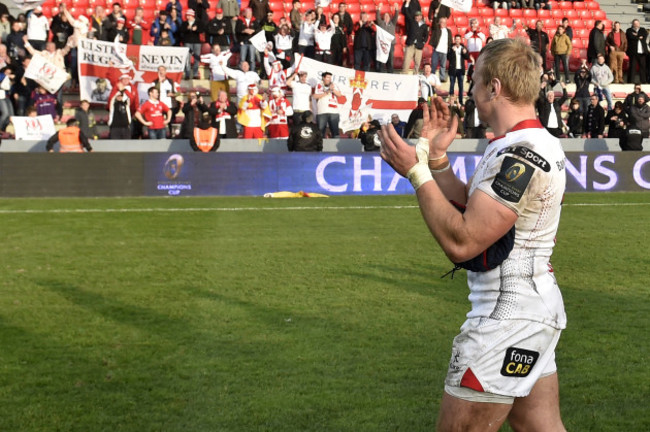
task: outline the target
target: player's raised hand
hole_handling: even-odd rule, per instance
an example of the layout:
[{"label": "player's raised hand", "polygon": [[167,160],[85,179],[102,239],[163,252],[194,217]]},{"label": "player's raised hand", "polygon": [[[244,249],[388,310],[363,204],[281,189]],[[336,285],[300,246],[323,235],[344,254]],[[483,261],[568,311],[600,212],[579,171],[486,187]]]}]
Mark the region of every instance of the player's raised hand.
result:
[{"label": "player's raised hand", "polygon": [[429,157],[434,159],[443,156],[447,149],[455,138],[458,125],[458,117],[452,114],[448,106],[440,96],[432,99],[431,107],[425,103],[423,107],[423,126],[421,136],[429,140]]}]

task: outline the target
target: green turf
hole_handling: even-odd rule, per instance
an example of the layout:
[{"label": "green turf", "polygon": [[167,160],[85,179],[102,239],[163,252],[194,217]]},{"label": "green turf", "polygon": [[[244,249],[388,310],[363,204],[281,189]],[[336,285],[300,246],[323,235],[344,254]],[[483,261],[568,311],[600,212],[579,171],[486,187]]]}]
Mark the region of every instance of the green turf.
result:
[{"label": "green turf", "polygon": [[[324,199],[203,198],[147,199],[21,199],[0,201],[0,223],[5,234],[0,256],[0,431],[433,431],[452,341],[468,309],[466,278],[460,271],[454,279],[439,277],[452,267],[427,232],[412,196],[390,197],[343,197]],[[647,330],[650,323],[649,230],[650,194],[567,194],[553,265],[564,294],[569,323],[557,349],[563,417],[569,431],[650,431],[650,380]]]}]

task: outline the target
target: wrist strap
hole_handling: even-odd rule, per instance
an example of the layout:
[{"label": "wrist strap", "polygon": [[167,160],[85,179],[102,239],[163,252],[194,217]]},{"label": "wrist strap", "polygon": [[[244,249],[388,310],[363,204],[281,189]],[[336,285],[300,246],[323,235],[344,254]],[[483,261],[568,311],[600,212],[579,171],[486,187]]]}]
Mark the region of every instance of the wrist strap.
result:
[{"label": "wrist strap", "polygon": [[411,168],[407,173],[407,177],[416,191],[425,183],[429,181],[433,181],[433,178],[432,174],[426,165],[419,163]]}]

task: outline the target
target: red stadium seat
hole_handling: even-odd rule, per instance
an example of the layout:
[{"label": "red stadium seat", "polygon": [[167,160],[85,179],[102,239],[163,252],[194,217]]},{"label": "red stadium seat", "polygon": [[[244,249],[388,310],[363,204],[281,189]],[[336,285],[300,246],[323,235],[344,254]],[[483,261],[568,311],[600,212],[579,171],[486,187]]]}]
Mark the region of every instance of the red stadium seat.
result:
[{"label": "red stadium seat", "polygon": [[513,18],[519,18],[523,17],[523,11],[520,9],[513,9],[509,10],[509,16]]},{"label": "red stadium seat", "polygon": [[550,40],[552,40],[556,32],[556,28],[548,28],[544,31],[546,31],[548,35]]},{"label": "red stadium seat", "polygon": [[467,27],[469,26],[468,17],[465,15],[458,15],[460,16],[456,16],[453,18],[455,26],[462,26]]},{"label": "red stadium seat", "polygon": [[489,36],[489,32],[488,30],[490,26],[491,25],[492,25],[494,21],[494,17],[485,17],[483,27],[485,29],[484,33],[487,33],[487,36]]},{"label": "red stadium seat", "polygon": [[510,16],[507,9],[500,9],[502,8],[495,10],[495,16],[504,17]]},{"label": "red stadium seat", "polygon": [[551,10],[541,9],[537,11],[537,16],[540,18],[547,18],[551,17]]},{"label": "red stadium seat", "polygon": [[587,39],[588,41],[590,30],[585,28],[577,28],[579,29],[574,28],[574,37],[576,38]]},{"label": "red stadium seat", "polygon": [[574,31],[574,36],[576,32],[576,31],[584,28],[584,24],[582,20],[578,18],[574,19],[570,19],[570,21],[569,22]]},{"label": "red stadium seat", "polygon": [[555,30],[556,29],[555,20],[552,18],[546,18],[542,20],[543,22],[544,28],[548,31],[552,30],[551,29]]},{"label": "red stadium seat", "polygon": [[509,17],[504,17],[506,18],[502,18],[502,21],[501,19],[502,24],[507,26],[510,27],[512,26],[513,22],[513,18]]},{"label": "red stadium seat", "polygon": [[599,10],[596,10],[592,11],[592,17],[595,19],[600,20],[604,20],[606,19],[606,15],[605,11]]},{"label": "red stadium seat", "polygon": [[587,19],[583,20],[583,27],[590,30],[594,27],[595,23],[595,20],[593,19]]},{"label": "red stadium seat", "polygon": [[590,19],[592,16],[591,11],[585,9],[583,10],[578,10],[578,14],[580,18],[585,19]]},{"label": "red stadium seat", "polygon": [[[359,3],[355,3],[348,3],[347,10],[347,12],[351,14],[354,13],[359,14],[361,10]],[[358,22],[358,18],[356,21],[353,17],[353,22]]]},{"label": "red stadium seat", "polygon": [[582,44],[583,39],[581,38],[576,38],[572,40],[572,47],[575,48],[583,48],[583,42]]},{"label": "red stadium seat", "polygon": [[486,17],[493,17],[494,15],[494,10],[491,8],[483,8],[479,9],[479,16]]},{"label": "red stadium seat", "polygon": [[272,12],[280,11],[284,12],[284,4],[280,1],[272,1],[268,3],[270,8]]},{"label": "red stadium seat", "polygon": [[573,3],[570,1],[560,1],[559,4],[559,8],[563,10],[573,10]]},{"label": "red stadium seat", "polygon": [[579,17],[578,11],[572,9],[570,10],[566,10],[565,13],[565,17],[571,20],[571,19],[575,19]]},{"label": "red stadium seat", "polygon": [[580,1],[575,1],[577,2],[573,2],[573,8],[579,10],[587,9],[586,8],[586,6],[584,2]]},{"label": "red stadium seat", "polygon": [[537,11],[533,9],[524,9],[523,12],[523,17],[528,19],[533,18],[537,18]]},{"label": "red stadium seat", "polygon": [[584,1],[586,9],[593,10],[591,11],[600,10],[600,6],[598,2],[596,1]]}]

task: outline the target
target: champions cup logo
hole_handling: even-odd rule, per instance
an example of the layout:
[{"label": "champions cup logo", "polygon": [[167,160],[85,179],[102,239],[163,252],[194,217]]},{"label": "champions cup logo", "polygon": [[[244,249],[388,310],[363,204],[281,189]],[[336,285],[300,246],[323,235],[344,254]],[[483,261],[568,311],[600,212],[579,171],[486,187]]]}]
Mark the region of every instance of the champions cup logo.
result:
[{"label": "champions cup logo", "polygon": [[505,177],[505,179],[509,182],[513,182],[515,181],[523,175],[526,171],[526,169],[524,165],[520,163],[516,163],[506,172]]},{"label": "champions cup logo", "polygon": [[179,154],[174,154],[169,157],[165,163],[163,168],[163,172],[166,178],[170,180],[175,180],[180,175],[184,162],[184,158]]}]

